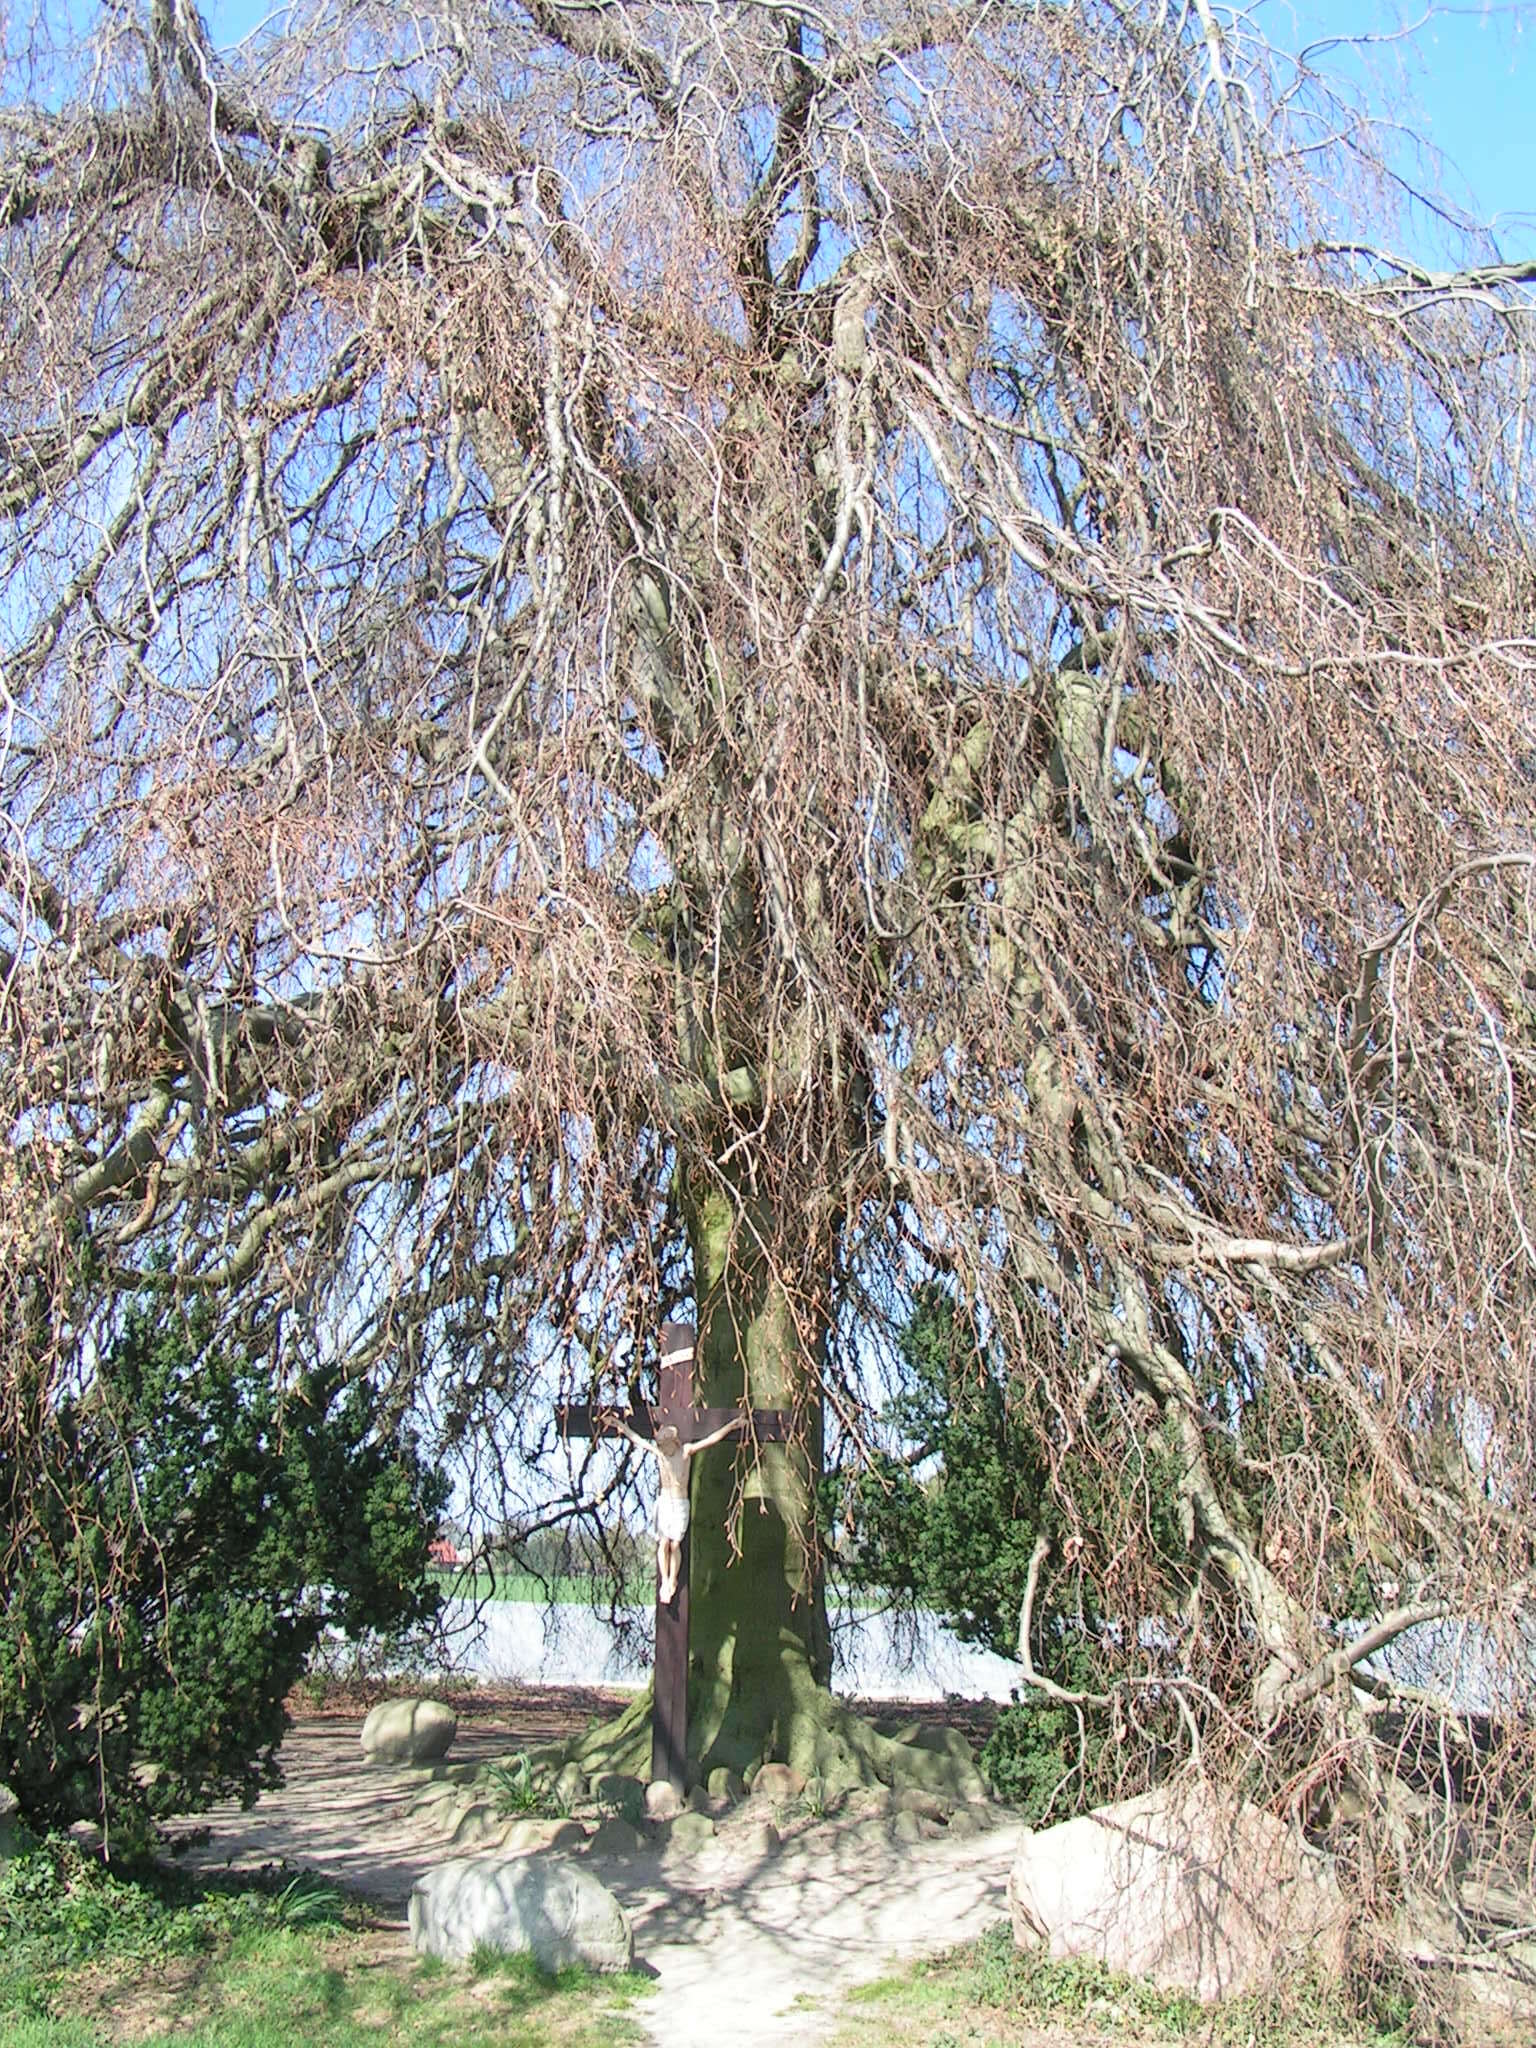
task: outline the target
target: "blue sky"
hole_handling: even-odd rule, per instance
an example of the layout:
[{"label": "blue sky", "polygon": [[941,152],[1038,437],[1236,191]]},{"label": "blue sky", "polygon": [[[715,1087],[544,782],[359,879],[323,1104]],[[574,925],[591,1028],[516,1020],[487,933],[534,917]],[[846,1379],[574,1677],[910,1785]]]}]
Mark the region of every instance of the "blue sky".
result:
[{"label": "blue sky", "polygon": [[[1317,50],[1315,64],[1363,87],[1373,113],[1397,124],[1390,136],[1391,155],[1408,170],[1421,141],[1447,159],[1443,178],[1447,192],[1481,222],[1493,227],[1506,261],[1536,253],[1536,0],[1439,0],[1415,6],[1412,0],[1253,0],[1252,17],[1273,44],[1290,52],[1334,42],[1334,48]],[[216,40],[225,44],[246,34],[261,20],[281,20],[270,0],[205,0],[206,15]]]},{"label": "blue sky", "polygon": [[1345,39],[1314,57],[1315,66],[1359,83],[1376,115],[1397,122],[1389,154],[1407,167],[1418,142],[1427,143],[1447,160],[1441,178],[1447,194],[1494,231],[1506,261],[1536,254],[1536,4],[1531,0],[1437,0],[1435,5],[1395,4],[1395,0],[1261,0],[1253,15],[1273,45],[1292,51]]}]

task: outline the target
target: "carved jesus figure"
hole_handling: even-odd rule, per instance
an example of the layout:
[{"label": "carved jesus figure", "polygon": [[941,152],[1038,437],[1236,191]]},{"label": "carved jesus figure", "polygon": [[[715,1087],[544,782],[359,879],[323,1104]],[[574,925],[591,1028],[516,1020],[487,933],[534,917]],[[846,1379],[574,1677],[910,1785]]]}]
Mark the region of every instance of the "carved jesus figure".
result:
[{"label": "carved jesus figure", "polygon": [[617,1415],[612,1425],[644,1452],[656,1456],[658,1471],[658,1494],[656,1514],[658,1600],[669,1606],[677,1590],[681,1566],[681,1545],[690,1524],[689,1461],[700,1452],[715,1445],[742,1427],[746,1418],[734,1418],[699,1440],[683,1442],[675,1425],[662,1425],[651,1440],[639,1434]]}]

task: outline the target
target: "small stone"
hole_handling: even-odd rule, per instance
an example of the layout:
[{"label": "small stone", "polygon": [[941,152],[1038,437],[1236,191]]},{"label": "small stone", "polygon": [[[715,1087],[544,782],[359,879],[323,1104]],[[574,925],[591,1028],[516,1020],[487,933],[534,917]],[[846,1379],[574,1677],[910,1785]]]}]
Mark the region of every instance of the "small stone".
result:
[{"label": "small stone", "polygon": [[915,1843],[926,1838],[924,1822],[921,1816],[910,1810],[897,1810],[891,1821],[891,1835],[894,1840],[905,1843]]},{"label": "small stone", "polygon": [[522,1817],[512,1821],[501,1836],[501,1853],[505,1855],[522,1855],[585,1847],[586,1832],[578,1822],[563,1818],[537,1817]]},{"label": "small stone", "polygon": [[27,1836],[20,1818],[20,1801],[8,1785],[0,1783],[0,1863],[19,1854],[27,1845]]},{"label": "small stone", "polygon": [[944,1819],[948,1811],[948,1804],[938,1795],[923,1788],[907,1787],[895,1792],[893,1805],[898,1812],[910,1812],[934,1820]]},{"label": "small stone", "polygon": [[644,1846],[643,1838],[634,1826],[619,1817],[611,1817],[602,1821],[591,1838],[588,1855],[595,1857],[629,1856],[638,1853]]},{"label": "small stone", "polygon": [[613,1772],[603,1772],[593,1776],[590,1782],[591,1796],[604,1808],[618,1813],[627,1819],[636,1820],[643,1814],[645,1787],[639,1778],[628,1774]]},{"label": "small stone", "polygon": [[771,1762],[761,1765],[753,1778],[751,1788],[753,1797],[766,1799],[775,1804],[788,1804],[799,1798],[804,1789],[805,1781],[802,1775],[786,1764]]},{"label": "small stone", "polygon": [[726,1799],[735,1804],[746,1798],[746,1785],[740,1774],[724,1766],[711,1770],[707,1779],[707,1791],[711,1799]]},{"label": "small stone", "polygon": [[559,1771],[552,1788],[554,1801],[561,1807],[568,1811],[584,1801],[588,1795],[587,1774],[576,1763],[568,1763]]},{"label": "small stone", "polygon": [[433,1799],[430,1803],[413,1801],[409,1810],[422,1813],[441,1834],[451,1837],[453,1831],[470,1807],[475,1803],[472,1796],[467,1794],[460,1788],[448,1788],[447,1796]]},{"label": "small stone", "polygon": [[667,1835],[667,1848],[685,1854],[696,1853],[715,1837],[714,1823],[708,1816],[685,1810],[670,1824]]},{"label": "small stone", "polygon": [[957,1838],[963,1838],[978,1835],[983,1832],[983,1823],[965,1807],[956,1809],[949,1817],[947,1828],[949,1834]]},{"label": "small stone", "polygon": [[505,1822],[489,1804],[474,1802],[467,1808],[455,1827],[451,1839],[455,1847],[472,1847],[485,1843],[493,1837],[499,1838],[505,1827]]},{"label": "small stone", "polygon": [[633,1962],[633,1933],[618,1900],[589,1870],[566,1859],[464,1858],[442,1865],[419,1880],[410,1895],[409,1920],[413,1948],[452,1960],[465,1960],[482,1946],[508,1953],[530,1953],[543,1968],[553,1971],[578,1965],[594,1971],[625,1971]]},{"label": "small stone", "polygon": [[374,1764],[417,1764],[437,1761],[446,1753],[457,1731],[457,1718],[451,1709],[437,1701],[405,1698],[383,1702],[373,1708],[364,1721],[360,1739],[365,1759]]},{"label": "small stone", "polygon": [[801,1801],[805,1813],[813,1819],[820,1820],[839,1815],[847,1804],[848,1794],[846,1789],[829,1782],[819,1774],[807,1778]]},{"label": "small stone", "polygon": [[646,1819],[654,1821],[668,1821],[674,1819],[684,1808],[684,1800],[677,1788],[667,1780],[655,1780],[644,1788],[644,1811]]},{"label": "small stone", "polygon": [[890,1788],[882,1784],[857,1788],[848,1795],[847,1806],[850,1815],[865,1817],[884,1815],[891,1810],[894,1796]]}]

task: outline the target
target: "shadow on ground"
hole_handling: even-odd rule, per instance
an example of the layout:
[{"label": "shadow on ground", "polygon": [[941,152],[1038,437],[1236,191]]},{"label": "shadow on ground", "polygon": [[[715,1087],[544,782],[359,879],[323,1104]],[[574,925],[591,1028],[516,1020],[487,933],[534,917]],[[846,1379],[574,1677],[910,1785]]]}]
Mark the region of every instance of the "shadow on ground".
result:
[{"label": "shadow on ground", "polygon": [[[635,1929],[637,1959],[655,1971],[655,1992],[637,2016],[667,2048],[713,2048],[724,2037],[743,2048],[816,2041],[835,2023],[839,1994],[901,1962],[936,1953],[983,1931],[1003,1917],[1015,1828],[911,1842],[893,1839],[888,1820],[824,1820],[776,1848],[763,1848],[760,1829],[723,1823],[716,1838],[691,1855],[654,1845],[591,1865],[623,1902]],[[366,1896],[404,1933],[406,1900],[418,1876],[456,1852],[425,1813],[413,1811],[421,1774],[363,1763],[355,1714],[299,1721],[282,1745],[285,1785],[246,1812],[228,1806],[178,1829],[186,1867],[207,1870],[311,1869]],[[566,1732],[615,1707],[613,1695],[566,1690],[555,1701],[536,1693],[499,1700],[493,1717],[464,1716],[451,1755],[454,1765],[502,1758]]]}]

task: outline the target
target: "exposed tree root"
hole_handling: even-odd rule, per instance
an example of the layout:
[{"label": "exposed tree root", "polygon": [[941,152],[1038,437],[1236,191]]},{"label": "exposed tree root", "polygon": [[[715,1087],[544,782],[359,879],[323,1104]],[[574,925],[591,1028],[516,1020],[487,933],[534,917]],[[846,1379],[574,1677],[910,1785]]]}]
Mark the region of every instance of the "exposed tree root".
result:
[{"label": "exposed tree root", "polygon": [[[747,1774],[768,1760],[785,1763],[807,1780],[816,1779],[829,1799],[866,1786],[885,1785],[895,1790],[920,1789],[951,1805],[987,1797],[987,1788],[965,1738],[953,1729],[910,1721],[887,1732],[813,1682],[803,1667],[798,1680],[787,1676],[782,1696],[775,1701],[727,1702],[722,1716],[696,1716],[695,1729],[709,1737],[701,1753],[690,1743],[689,1780],[703,1784],[712,1770],[724,1766]],[[612,1772],[648,1779],[651,1754],[651,1691],[648,1687],[619,1716],[540,1754],[539,1763],[552,1771],[573,1762],[590,1775]]]}]

